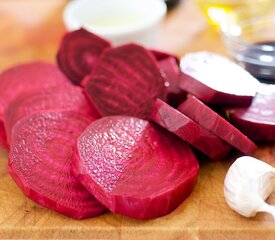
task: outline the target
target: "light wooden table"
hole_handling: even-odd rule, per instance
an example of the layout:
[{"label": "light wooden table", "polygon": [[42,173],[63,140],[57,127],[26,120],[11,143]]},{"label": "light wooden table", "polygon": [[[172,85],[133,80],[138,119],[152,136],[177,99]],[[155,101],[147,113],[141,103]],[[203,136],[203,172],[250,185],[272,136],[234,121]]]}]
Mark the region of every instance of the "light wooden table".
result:
[{"label": "light wooden table", "polygon": [[[229,209],[223,197],[223,182],[225,174],[235,157],[233,156],[220,162],[208,162],[201,158],[201,168],[197,185],[190,197],[173,212],[167,216],[153,220],[141,221],[132,219],[115,214],[108,213],[95,218],[84,220],[74,220],[53,212],[37,205],[23,196],[6,171],[7,161],[7,154],[0,149],[0,238],[48,238],[55,239],[59,238],[98,239],[166,239],[212,239],[275,239],[275,224],[270,216],[261,214],[252,219],[243,218]],[[18,63],[40,59],[54,61],[57,47],[64,30],[61,14],[65,1],[61,0],[0,0],[0,70]],[[184,0],[181,5],[169,13],[163,24],[158,46],[181,56],[187,52],[205,50],[226,54],[224,47],[218,33],[209,27],[194,5],[190,0]],[[255,156],[275,165],[275,145],[260,146]],[[270,202],[275,202],[275,195],[270,197]]]}]

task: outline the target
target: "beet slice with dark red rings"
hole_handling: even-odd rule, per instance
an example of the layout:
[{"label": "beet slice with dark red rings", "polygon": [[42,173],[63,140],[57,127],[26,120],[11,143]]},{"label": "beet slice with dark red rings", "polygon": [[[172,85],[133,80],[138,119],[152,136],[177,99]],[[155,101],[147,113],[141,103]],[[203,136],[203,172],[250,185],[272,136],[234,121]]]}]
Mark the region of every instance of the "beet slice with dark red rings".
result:
[{"label": "beet slice with dark red rings", "polygon": [[161,61],[167,59],[167,58],[171,58],[175,59],[175,60],[178,66],[180,62],[180,61],[178,57],[177,56],[167,52],[159,51],[161,50],[151,49],[150,52],[154,55],[157,60],[157,61]]},{"label": "beet slice with dark red rings", "polygon": [[[8,106],[17,96],[19,94],[25,91],[31,91],[39,89],[43,89],[53,87],[60,86],[64,87],[72,85],[71,84],[63,73],[59,70],[57,66],[53,64],[44,62],[38,62],[32,62],[18,65],[14,67],[8,69],[0,74],[0,125],[3,124],[4,111]],[[2,135],[1,140],[6,146],[6,139],[3,139]]]},{"label": "beet slice with dark red rings", "polygon": [[159,67],[163,77],[164,77],[165,83],[165,99],[168,104],[174,107],[177,107],[186,97],[187,93],[179,88],[178,83],[179,80],[180,70],[175,58],[172,57],[168,57],[158,62]]},{"label": "beet slice with dark red rings", "polygon": [[178,110],[187,116],[206,129],[219,137],[223,140],[239,150],[245,154],[249,155],[256,150],[256,146],[251,140],[232,125],[226,120],[211,109],[195,97],[190,95],[178,108]]},{"label": "beet slice with dark red rings", "polygon": [[189,145],[185,143],[165,130],[147,121],[132,117],[122,116],[105,117],[93,122],[83,133],[79,138],[77,144],[77,154],[73,165],[74,171],[84,186],[93,193],[96,198],[109,209],[113,212],[140,219],[147,219],[159,217],[169,213],[181,204],[186,197],[190,194],[196,182],[199,166],[196,158]]},{"label": "beet slice with dark red rings", "polygon": [[91,120],[78,113],[70,111],[55,111],[53,112],[45,111],[42,113],[35,113],[22,119],[14,126],[9,156],[9,172],[16,183],[21,189],[25,195],[37,203],[45,207],[74,218],[78,219],[96,216],[102,213],[106,210],[81,184],[77,178],[71,173],[71,168],[73,153],[73,149],[79,136],[91,121]]},{"label": "beet slice with dark red rings", "polygon": [[249,107],[245,108],[226,108],[225,110],[231,122],[241,131],[251,139],[257,142],[275,142],[275,108],[274,110],[275,102],[275,89],[274,85],[261,84],[259,91]]},{"label": "beet slice with dark red rings", "polygon": [[157,65],[157,63],[153,56],[144,47],[134,44],[128,44],[119,47],[106,50],[101,56],[97,63],[97,64],[92,73],[83,80],[86,92],[88,97],[101,115],[103,116],[114,115],[128,115],[146,119],[150,113],[154,100],[159,97],[162,98],[164,94],[164,80]]},{"label": "beet slice with dark red rings", "polygon": [[209,157],[214,160],[221,160],[226,157],[232,147],[214,135],[182,113],[167,104],[161,100],[157,98],[153,107],[152,112],[149,119],[163,127],[169,131],[175,134],[182,139]]},{"label": "beet slice with dark red rings", "polygon": [[195,96],[202,101],[209,104],[225,106],[248,106],[251,102],[257,91],[259,84],[258,80],[256,79],[241,67],[226,58],[219,55],[207,52],[197,52],[199,53],[188,54],[183,58],[182,58],[180,66],[182,72],[179,81],[179,87]]},{"label": "beet slice with dark red rings", "polygon": [[64,88],[65,87],[60,87],[45,89],[38,91],[24,92],[17,97],[9,106],[6,110],[4,116],[4,123],[7,136],[7,141],[10,142],[11,131],[16,122],[22,118],[35,112],[46,110],[72,110],[78,112],[83,115],[93,117],[91,118],[96,119],[100,118],[99,114],[96,110],[89,102],[86,98],[81,88],[76,86],[72,86]]},{"label": "beet slice with dark red rings", "polygon": [[57,54],[57,62],[60,68],[71,81],[75,84],[80,84],[84,77],[91,72],[99,57],[105,49],[110,48],[111,44],[107,41],[94,34],[89,32],[84,29],[81,29],[65,34],[61,42],[59,50]]}]

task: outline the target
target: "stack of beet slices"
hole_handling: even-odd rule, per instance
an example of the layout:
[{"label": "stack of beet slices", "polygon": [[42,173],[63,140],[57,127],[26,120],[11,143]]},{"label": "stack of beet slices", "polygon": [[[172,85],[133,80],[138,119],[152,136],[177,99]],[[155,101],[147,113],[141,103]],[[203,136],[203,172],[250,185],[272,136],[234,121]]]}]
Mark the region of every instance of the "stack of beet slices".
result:
[{"label": "stack of beet slices", "polygon": [[[213,109],[213,103],[221,109],[225,106],[232,119],[241,119],[243,112],[251,112],[259,106],[258,102],[259,96],[255,98],[257,81],[248,74],[228,60],[216,55],[205,53],[189,55],[182,61],[180,70],[178,58],[171,54],[145,48],[134,43],[114,47],[107,41],[83,29],[65,34],[57,54],[57,65],[41,62],[23,64],[7,70],[0,75],[0,145],[9,150],[9,173],[26,196],[41,205],[55,211],[77,219],[96,216],[108,210],[112,212],[139,219],[147,219],[159,217],[168,214],[180,205],[191,193],[196,183],[199,167],[195,151],[203,153],[205,157],[214,160],[223,160],[233,147],[245,154],[252,154],[256,146],[242,131],[249,135],[247,128],[237,129]],[[252,81],[250,89],[240,91],[229,82],[231,76],[235,81]],[[215,69],[220,67],[225,70],[221,76]]]}]

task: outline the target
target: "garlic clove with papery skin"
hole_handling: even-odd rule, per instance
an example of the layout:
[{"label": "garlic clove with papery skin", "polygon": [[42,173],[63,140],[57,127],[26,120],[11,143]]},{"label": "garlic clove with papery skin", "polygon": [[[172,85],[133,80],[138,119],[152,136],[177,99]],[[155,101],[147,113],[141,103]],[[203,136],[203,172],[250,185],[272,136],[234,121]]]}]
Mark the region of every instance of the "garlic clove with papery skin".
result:
[{"label": "garlic clove with papery skin", "polygon": [[275,220],[275,207],[268,205],[265,201],[272,192],[274,187],[275,171],[273,167],[266,163],[255,158],[247,156],[239,158],[232,164],[227,173],[225,178],[224,185],[224,193],[225,199],[229,206],[234,210],[243,216],[247,217],[251,217],[255,216],[257,212],[267,212],[271,214]]}]

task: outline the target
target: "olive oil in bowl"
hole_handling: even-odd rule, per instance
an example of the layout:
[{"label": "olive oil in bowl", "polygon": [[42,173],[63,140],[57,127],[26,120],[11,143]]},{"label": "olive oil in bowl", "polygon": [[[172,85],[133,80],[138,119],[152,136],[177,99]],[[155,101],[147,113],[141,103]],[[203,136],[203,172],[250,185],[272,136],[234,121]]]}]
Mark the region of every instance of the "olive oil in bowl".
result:
[{"label": "olive oil in bowl", "polygon": [[271,4],[274,0],[194,0],[197,4],[199,8],[207,18],[207,19],[212,26],[218,27],[226,21],[227,21],[229,17],[235,17],[238,21],[246,19],[259,14],[263,14],[269,11]]}]

